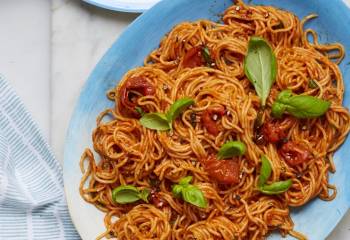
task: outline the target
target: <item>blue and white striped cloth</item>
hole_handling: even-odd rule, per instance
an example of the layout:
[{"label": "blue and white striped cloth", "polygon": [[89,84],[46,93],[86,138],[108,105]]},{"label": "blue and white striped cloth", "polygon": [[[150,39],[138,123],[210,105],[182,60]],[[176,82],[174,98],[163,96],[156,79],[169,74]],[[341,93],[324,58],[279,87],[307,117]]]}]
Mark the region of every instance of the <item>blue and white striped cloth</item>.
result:
[{"label": "blue and white striped cloth", "polygon": [[80,239],[71,221],[68,211],[64,196],[62,172],[61,168],[31,117],[18,97],[10,87],[6,81],[0,76],[0,240],[6,240],[75,239]]}]

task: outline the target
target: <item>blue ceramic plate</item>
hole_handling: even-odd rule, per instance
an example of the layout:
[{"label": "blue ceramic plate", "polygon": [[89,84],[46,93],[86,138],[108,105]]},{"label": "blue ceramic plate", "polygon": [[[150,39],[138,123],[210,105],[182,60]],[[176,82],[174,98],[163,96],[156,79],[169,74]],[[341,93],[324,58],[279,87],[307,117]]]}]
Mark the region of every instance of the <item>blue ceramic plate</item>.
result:
[{"label": "blue ceramic plate", "polygon": [[[74,223],[82,238],[88,240],[93,239],[104,231],[103,214],[93,206],[84,202],[79,195],[78,188],[81,175],[79,167],[79,160],[84,148],[91,145],[91,134],[95,126],[95,119],[100,112],[108,107],[112,107],[113,103],[106,99],[106,91],[116,85],[121,78],[128,70],[141,65],[145,56],[157,47],[162,37],[175,25],[183,21],[202,19],[217,20],[217,15],[232,4],[232,0],[163,0],[133,22],[113,45],[98,64],[87,81],[76,106],[69,128],[65,146],[64,171],[64,177],[66,193],[69,209]],[[337,168],[336,174],[330,176],[330,182],[338,186],[338,194],[336,199],[330,202],[326,202],[316,199],[303,207],[292,210],[292,217],[295,223],[295,229],[305,234],[312,240],[318,240],[326,238],[342,217],[350,205],[350,162],[348,158],[350,154],[350,142],[349,137],[344,145],[335,153],[335,161]],[[350,10],[343,0],[310,0],[306,1],[296,0],[253,0],[252,4],[265,4],[283,8],[293,12],[301,18],[311,13],[317,13],[320,17],[308,23],[308,27],[315,29],[320,35],[320,42],[341,42],[346,48],[346,57],[340,65],[346,85],[345,106],[350,107],[350,50]],[[268,239],[280,239],[280,235],[272,235]]]},{"label": "blue ceramic plate", "polygon": [[155,4],[161,0],[82,0],[96,6],[115,11],[130,12],[143,12],[147,10],[153,6]]}]

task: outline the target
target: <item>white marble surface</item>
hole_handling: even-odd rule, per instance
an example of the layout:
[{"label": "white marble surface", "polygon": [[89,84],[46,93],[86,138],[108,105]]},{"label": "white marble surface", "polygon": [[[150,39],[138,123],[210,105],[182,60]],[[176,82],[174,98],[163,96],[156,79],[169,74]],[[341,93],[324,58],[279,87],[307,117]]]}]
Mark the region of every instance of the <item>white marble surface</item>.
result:
[{"label": "white marble surface", "polygon": [[63,156],[63,145],[70,116],[72,112],[82,86],[95,65],[127,25],[138,16],[138,14],[122,13],[99,9],[77,0],[53,0],[52,5],[52,71],[51,75],[52,79],[52,134],[51,143],[58,159],[62,162]]},{"label": "white marble surface", "polygon": [[[95,8],[83,3],[79,0],[55,0],[51,1],[43,0],[0,0],[0,63],[0,71],[12,84],[31,112],[46,136],[50,141],[58,160],[62,163],[63,159],[63,144],[70,117],[80,90],[96,63],[128,24],[138,16],[136,14],[116,13]],[[350,214],[348,213],[329,238],[329,240],[345,240],[350,239]],[[50,39],[50,26],[52,26],[52,34]]]},{"label": "white marble surface", "polygon": [[4,75],[13,86],[41,128],[44,135],[49,141],[50,137],[50,24],[50,2],[46,0],[0,0],[0,74]]}]

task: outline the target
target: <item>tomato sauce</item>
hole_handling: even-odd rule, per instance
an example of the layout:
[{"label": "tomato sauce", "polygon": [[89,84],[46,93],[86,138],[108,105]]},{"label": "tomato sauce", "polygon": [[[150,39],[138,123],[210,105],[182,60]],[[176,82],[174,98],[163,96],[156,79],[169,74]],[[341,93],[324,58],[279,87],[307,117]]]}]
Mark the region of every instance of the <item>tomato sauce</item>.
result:
[{"label": "tomato sauce", "polygon": [[287,141],[289,142],[283,144],[281,148],[278,151],[283,160],[289,165],[291,166],[295,166],[309,161],[312,157],[310,152],[309,152],[307,148],[299,143],[291,141]]},{"label": "tomato sauce", "polygon": [[194,47],[187,51],[184,57],[183,64],[182,62],[184,68],[190,68],[199,67],[204,65],[204,60],[202,54],[202,47],[198,46],[196,47]]},{"label": "tomato sauce", "polygon": [[284,128],[277,122],[273,121],[269,121],[265,123],[264,122],[262,129],[262,131],[265,141],[272,143],[276,143],[281,141],[287,137],[287,133],[286,133]]},{"label": "tomato sauce", "polygon": [[[120,97],[120,107],[118,103],[117,106],[119,106],[122,113],[127,116],[134,117],[140,117],[140,114],[135,111],[135,107],[137,106],[137,98],[141,97],[138,95],[139,94],[144,96],[153,95],[155,94],[155,89],[153,85],[143,77],[139,76],[140,77],[133,77],[127,80],[124,84],[120,89],[119,95]],[[138,93],[138,94],[132,94],[132,92],[134,92]]]},{"label": "tomato sauce", "polygon": [[200,160],[201,164],[203,165],[205,170],[209,175],[210,178],[214,179],[220,183],[223,184],[238,184],[239,182],[240,168],[239,162],[237,159],[225,160],[218,160],[214,154],[212,154],[207,157]]},{"label": "tomato sauce", "polygon": [[202,121],[202,123],[208,132],[209,133],[215,136],[217,136],[219,133],[219,129],[217,125],[217,119],[215,119],[215,114],[217,118],[218,117],[222,117],[225,113],[225,108],[222,106],[213,106],[215,107],[210,107],[204,111],[204,112],[201,119]]}]

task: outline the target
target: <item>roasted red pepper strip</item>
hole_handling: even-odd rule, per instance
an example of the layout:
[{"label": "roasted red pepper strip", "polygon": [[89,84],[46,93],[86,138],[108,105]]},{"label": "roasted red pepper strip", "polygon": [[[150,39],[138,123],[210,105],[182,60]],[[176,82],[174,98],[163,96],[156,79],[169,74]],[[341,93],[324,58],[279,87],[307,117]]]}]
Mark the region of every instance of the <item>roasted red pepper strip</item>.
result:
[{"label": "roasted red pepper strip", "polygon": [[220,183],[223,184],[237,184],[239,183],[239,179],[240,169],[239,162],[237,159],[227,160],[218,160],[215,155],[211,154],[206,158],[201,159],[200,161],[203,166],[205,170],[209,175],[209,177],[214,179]]},{"label": "roasted red pepper strip", "polygon": [[194,47],[187,51],[184,57],[183,63],[183,67],[188,68],[192,68],[202,66],[204,65],[204,60],[202,54],[202,46],[196,46],[198,47]]},{"label": "roasted red pepper strip", "polygon": [[305,147],[298,143],[291,141],[286,142],[288,143],[283,144],[279,151],[280,156],[282,157],[285,162],[291,166],[295,166],[301,164],[310,160],[311,158],[311,154],[306,147]]},{"label": "roasted red pepper strip", "polygon": [[135,111],[135,107],[137,106],[136,100],[133,101],[130,97],[130,93],[131,91],[136,92],[143,96],[152,95],[156,94],[155,93],[155,89],[153,85],[143,77],[139,76],[140,77],[133,77],[127,80],[124,84],[120,89],[119,95],[120,97],[120,104],[116,105],[119,106],[122,113],[128,116],[135,117],[139,117],[139,114]]},{"label": "roasted red pepper strip", "polygon": [[281,124],[275,121],[267,121],[269,122],[265,122],[262,128],[262,132],[264,136],[265,141],[272,143],[276,143],[279,142],[287,137],[287,134],[283,126],[279,125]]},{"label": "roasted red pepper strip", "polygon": [[215,136],[216,136],[219,134],[219,130],[216,122],[216,118],[215,121],[213,118],[215,114],[219,117],[222,117],[225,113],[225,108],[222,106],[212,106],[214,107],[210,107],[204,111],[204,112],[201,119],[204,126],[209,133]]}]

